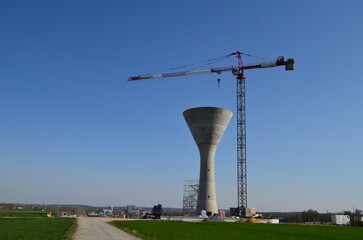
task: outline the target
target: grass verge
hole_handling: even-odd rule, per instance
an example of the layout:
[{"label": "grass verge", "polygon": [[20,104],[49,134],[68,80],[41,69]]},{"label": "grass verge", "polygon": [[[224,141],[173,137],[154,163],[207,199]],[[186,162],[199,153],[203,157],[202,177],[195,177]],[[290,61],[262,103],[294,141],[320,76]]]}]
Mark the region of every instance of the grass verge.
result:
[{"label": "grass verge", "polygon": [[[47,217],[47,213],[50,213],[48,212],[38,211],[20,210],[1,210],[0,213],[0,217]],[[55,215],[54,211],[53,213],[52,211],[52,215]]]},{"label": "grass verge", "polygon": [[351,227],[321,226],[294,225],[282,224],[263,224],[241,223],[216,223],[210,222],[196,223],[177,221],[113,221],[110,224],[133,235],[146,240],[202,240],[206,239],[210,240],[231,239],[256,240],[257,239],[280,240],[353,240],[361,239],[363,235],[363,228]]},{"label": "grass verge", "polygon": [[32,240],[36,239],[39,240],[70,240],[77,227],[76,218],[0,218],[0,239],[13,240],[11,239]]}]

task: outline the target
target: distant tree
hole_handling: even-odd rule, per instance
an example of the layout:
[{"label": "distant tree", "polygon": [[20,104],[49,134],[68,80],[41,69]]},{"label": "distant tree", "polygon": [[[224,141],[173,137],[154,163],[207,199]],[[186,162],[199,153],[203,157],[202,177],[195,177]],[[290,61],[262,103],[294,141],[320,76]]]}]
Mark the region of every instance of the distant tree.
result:
[{"label": "distant tree", "polygon": [[0,203],[0,207],[1,205],[3,210],[4,208],[4,210],[7,209],[5,210],[14,209],[15,205],[14,204],[4,203]]},{"label": "distant tree", "polygon": [[301,223],[302,221],[302,217],[300,213],[296,213],[294,214],[290,214],[286,216],[287,219],[289,223]]},{"label": "distant tree", "polygon": [[345,212],[342,214],[347,215],[351,216],[352,214],[352,212],[350,211],[343,211]]},{"label": "distant tree", "polygon": [[319,213],[315,210],[311,209],[307,210],[305,210],[301,213],[301,217],[303,222],[317,222],[319,217]]}]

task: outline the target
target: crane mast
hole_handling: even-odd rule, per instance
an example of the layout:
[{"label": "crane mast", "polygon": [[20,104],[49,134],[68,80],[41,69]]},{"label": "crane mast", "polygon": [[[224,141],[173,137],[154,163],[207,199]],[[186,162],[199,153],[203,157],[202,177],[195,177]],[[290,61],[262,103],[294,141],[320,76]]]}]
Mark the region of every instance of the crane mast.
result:
[{"label": "crane mast", "polygon": [[236,74],[237,86],[237,187],[238,197],[237,195],[238,206],[236,210],[239,217],[242,217],[246,215],[247,201],[247,177],[246,154],[246,99],[245,82],[246,78],[244,75],[241,53],[237,51],[238,65],[240,71]]},{"label": "crane mast", "polygon": [[240,217],[246,216],[247,202],[247,177],[246,144],[246,95],[244,70],[260,68],[268,68],[278,66],[285,66],[285,70],[294,70],[294,59],[287,59],[285,62],[284,57],[277,58],[276,61],[268,62],[264,62],[260,64],[243,66],[242,55],[252,56],[238,51],[236,51],[226,56],[236,56],[238,60],[238,66],[214,68],[201,70],[187,71],[177,72],[155,75],[143,75],[131,77],[127,80],[130,81],[159,78],[166,78],[209,73],[216,73],[221,74],[222,72],[229,71],[236,76],[237,84],[237,154],[237,205],[236,212],[230,214],[237,215]]}]

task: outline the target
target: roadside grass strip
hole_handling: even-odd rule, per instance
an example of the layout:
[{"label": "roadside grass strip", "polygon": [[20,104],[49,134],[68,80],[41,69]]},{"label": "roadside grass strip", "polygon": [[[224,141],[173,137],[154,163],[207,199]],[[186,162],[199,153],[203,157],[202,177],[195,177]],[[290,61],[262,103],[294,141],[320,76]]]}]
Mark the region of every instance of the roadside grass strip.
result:
[{"label": "roadside grass strip", "polygon": [[11,240],[15,239],[22,240],[68,240],[72,239],[72,236],[76,229],[77,225],[75,218],[0,218],[0,240]]},{"label": "roadside grass strip", "polygon": [[242,223],[228,223],[206,222],[192,223],[194,222],[170,221],[113,221],[110,224],[122,230],[145,240],[222,240],[236,239],[251,240],[261,239],[272,240],[354,240],[363,239],[363,228],[355,227],[348,227],[308,225],[278,224],[264,224]]},{"label": "roadside grass strip", "polygon": [[[49,212],[38,211],[20,210],[1,210],[0,213],[0,217],[47,217],[47,215]],[[53,213],[52,211],[52,215],[55,215],[54,211]]]}]

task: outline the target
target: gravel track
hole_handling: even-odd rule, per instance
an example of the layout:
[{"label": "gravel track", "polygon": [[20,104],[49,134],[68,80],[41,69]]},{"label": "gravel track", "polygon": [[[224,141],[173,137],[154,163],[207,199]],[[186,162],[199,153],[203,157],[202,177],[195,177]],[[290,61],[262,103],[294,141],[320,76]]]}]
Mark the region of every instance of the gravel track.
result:
[{"label": "gravel track", "polygon": [[77,219],[78,228],[76,232],[73,237],[74,240],[142,240],[127,233],[120,230],[119,229],[108,224],[107,221],[117,220],[115,219],[110,219],[85,217],[81,217]]}]

